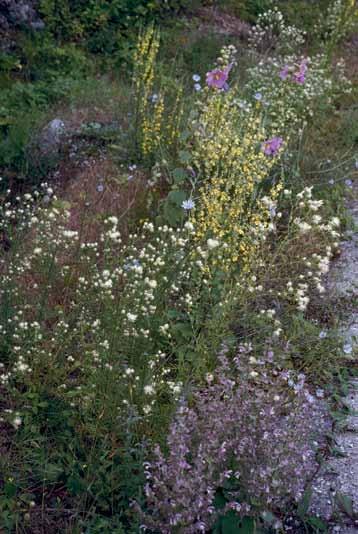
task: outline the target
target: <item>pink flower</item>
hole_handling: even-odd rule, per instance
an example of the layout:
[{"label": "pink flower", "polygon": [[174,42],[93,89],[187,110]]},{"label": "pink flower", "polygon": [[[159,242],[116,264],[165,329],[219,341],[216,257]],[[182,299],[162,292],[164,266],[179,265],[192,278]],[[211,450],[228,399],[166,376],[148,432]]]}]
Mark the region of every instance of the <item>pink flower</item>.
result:
[{"label": "pink flower", "polygon": [[263,151],[265,155],[269,155],[276,156],[279,151],[279,150],[283,143],[283,139],[280,137],[274,137],[272,138],[267,140],[262,143],[262,151]]},{"label": "pink flower", "polygon": [[214,69],[206,74],[206,82],[209,87],[220,89],[227,89],[228,87],[227,81],[232,65],[230,65],[222,69],[217,69],[219,68]]}]

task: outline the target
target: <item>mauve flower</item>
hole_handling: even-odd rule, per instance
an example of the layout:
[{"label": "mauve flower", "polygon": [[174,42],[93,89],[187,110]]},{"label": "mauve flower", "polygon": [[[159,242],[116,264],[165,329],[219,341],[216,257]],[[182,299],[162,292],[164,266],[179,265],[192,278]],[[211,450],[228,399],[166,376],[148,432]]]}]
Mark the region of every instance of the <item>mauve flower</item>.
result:
[{"label": "mauve flower", "polygon": [[282,80],[285,80],[288,76],[289,69],[288,65],[285,65],[283,69],[280,71],[279,75]]},{"label": "mauve flower", "polygon": [[292,79],[295,83],[302,84],[304,84],[305,80],[305,77],[307,69],[307,59],[303,59],[299,67],[299,70],[293,74]]},{"label": "mauve flower", "polygon": [[262,149],[265,155],[271,155],[275,156],[278,152],[283,143],[283,139],[280,137],[274,137],[272,138],[267,140],[262,143]]},{"label": "mauve flower", "polygon": [[208,86],[219,89],[223,89],[227,90],[228,88],[227,80],[231,69],[231,64],[223,69],[219,69],[217,68],[207,73],[206,78],[206,82]]},{"label": "mauve flower", "polygon": [[[287,388],[282,376],[267,368],[261,375],[262,384],[252,384],[246,380],[247,366],[233,366],[225,356],[221,354],[219,367],[214,371],[214,381],[194,391],[189,405],[183,398],[170,424],[166,455],[156,446],[151,464],[145,464],[147,483],[145,487],[146,511],[140,512],[144,526],[151,531],[170,534],[174,531],[183,534],[196,534],[201,531],[211,532],[218,516],[229,510],[234,510],[239,518],[249,514],[252,500],[258,509],[284,511],[292,500],[300,499],[308,481],[316,469],[315,454],[318,443],[313,441],[319,429],[327,425],[326,414],[308,391],[303,382],[303,375],[296,376],[292,370],[286,374],[298,379],[298,387],[295,396]],[[215,498],[217,491],[224,487],[228,479],[232,483],[228,503],[219,511],[215,506]],[[279,389],[281,407],[274,400]],[[233,483],[239,476],[240,484]]]}]

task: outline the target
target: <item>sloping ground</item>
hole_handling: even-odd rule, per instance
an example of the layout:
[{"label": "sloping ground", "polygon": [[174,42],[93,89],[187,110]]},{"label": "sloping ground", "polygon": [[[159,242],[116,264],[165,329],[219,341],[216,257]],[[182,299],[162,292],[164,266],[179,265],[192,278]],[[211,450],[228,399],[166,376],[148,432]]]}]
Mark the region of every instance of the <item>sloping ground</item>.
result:
[{"label": "sloping ground", "polygon": [[[341,453],[338,457],[330,457],[322,467],[317,477],[313,482],[313,496],[311,508],[312,513],[332,523],[330,532],[338,532],[346,534],[351,534],[358,531],[358,379],[351,379],[349,393],[345,400],[350,410],[350,414],[343,429],[335,435],[337,446]],[[352,217],[354,225],[352,230],[346,233],[345,239],[341,246],[342,254],[333,266],[328,279],[328,289],[331,294],[346,311],[346,315],[341,323],[341,329],[344,340],[343,350],[351,365],[357,365],[358,311],[357,305],[358,291],[358,184],[354,186],[351,198],[347,203],[348,210]]]}]

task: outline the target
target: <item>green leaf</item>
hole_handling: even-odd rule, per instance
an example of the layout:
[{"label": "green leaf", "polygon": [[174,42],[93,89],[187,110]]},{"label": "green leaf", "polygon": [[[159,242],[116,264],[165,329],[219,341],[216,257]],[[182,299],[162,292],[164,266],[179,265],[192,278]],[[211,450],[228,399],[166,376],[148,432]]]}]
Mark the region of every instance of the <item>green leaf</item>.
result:
[{"label": "green leaf", "polygon": [[311,488],[307,488],[298,506],[297,511],[298,516],[303,520],[306,515],[308,511],[312,495],[312,491]]},{"label": "green leaf", "polygon": [[186,171],[182,168],[176,168],[175,170],[174,168],[173,174],[172,172],[174,182],[176,183],[180,183],[186,180],[187,176]]},{"label": "green leaf", "polygon": [[182,202],[186,199],[186,195],[187,196],[185,192],[180,190],[176,190],[178,191],[171,191],[168,195],[167,199],[172,203],[178,206],[181,206]]},{"label": "green leaf", "polygon": [[189,138],[190,134],[190,131],[189,130],[185,130],[181,132],[179,138],[181,141],[185,141]]},{"label": "green leaf", "polygon": [[221,527],[221,534],[253,534],[256,532],[255,525],[255,520],[249,517],[245,517],[241,519],[233,512],[229,512],[222,518]]},{"label": "green leaf", "polygon": [[186,323],[179,323],[175,324],[172,330],[175,336],[176,337],[180,339],[184,338],[184,340],[189,340],[193,337],[193,333],[192,329],[190,325]]},{"label": "green leaf", "polygon": [[167,202],[164,206],[163,213],[165,220],[172,226],[174,226],[179,223],[182,217],[183,213],[182,214],[182,209],[175,205]]},{"label": "green leaf", "polygon": [[52,482],[54,482],[58,480],[63,471],[61,467],[55,464],[48,463],[45,467],[44,473],[44,477],[47,481]]},{"label": "green leaf", "polygon": [[327,532],[327,526],[320,518],[312,516],[307,519],[306,520],[307,525],[308,524],[319,531],[326,532]]},{"label": "green leaf", "polygon": [[80,494],[84,492],[86,488],[85,484],[83,482],[79,477],[72,476],[68,479],[67,483],[67,487],[71,494],[75,496]]},{"label": "green leaf", "polygon": [[171,310],[167,310],[167,315],[168,319],[174,319],[179,317],[182,316],[182,313],[174,309],[169,309]]},{"label": "green leaf", "polygon": [[6,497],[11,498],[15,496],[16,495],[17,487],[13,482],[6,482],[4,486],[4,492],[6,496]]},{"label": "green leaf", "polygon": [[355,514],[353,508],[353,501],[351,497],[342,493],[337,492],[336,495],[336,501],[341,511],[345,513],[346,515],[352,519],[354,519]]},{"label": "green leaf", "polygon": [[188,164],[191,160],[191,156],[190,152],[186,151],[179,151],[179,161],[180,159],[181,163]]}]

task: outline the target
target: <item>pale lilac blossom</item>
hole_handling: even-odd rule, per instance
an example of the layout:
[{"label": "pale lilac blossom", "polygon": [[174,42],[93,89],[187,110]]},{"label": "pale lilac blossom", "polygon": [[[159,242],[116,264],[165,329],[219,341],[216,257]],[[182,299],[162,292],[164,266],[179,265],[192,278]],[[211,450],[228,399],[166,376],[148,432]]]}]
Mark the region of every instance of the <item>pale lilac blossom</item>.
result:
[{"label": "pale lilac blossom", "polygon": [[185,210],[190,210],[194,208],[195,206],[195,202],[191,199],[187,199],[182,202],[182,208]]},{"label": "pale lilac blossom", "polygon": [[272,138],[267,140],[262,143],[262,149],[265,155],[269,155],[276,156],[280,149],[283,143],[283,139],[280,137],[274,137]]}]

